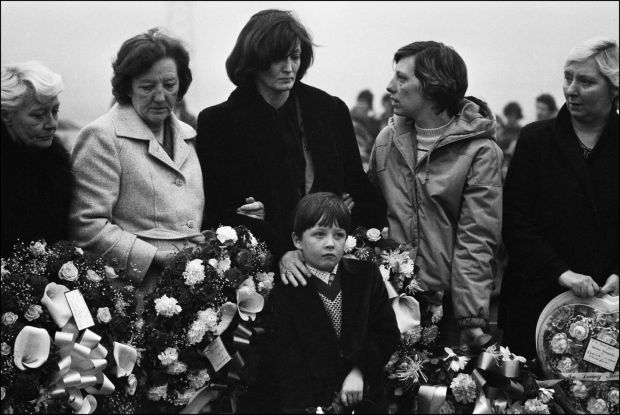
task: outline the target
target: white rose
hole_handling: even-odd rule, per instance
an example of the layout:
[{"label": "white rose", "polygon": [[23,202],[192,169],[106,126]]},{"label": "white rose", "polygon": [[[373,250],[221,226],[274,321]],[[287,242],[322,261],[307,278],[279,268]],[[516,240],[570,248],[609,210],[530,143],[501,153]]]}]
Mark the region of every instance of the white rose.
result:
[{"label": "white rose", "polygon": [[59,278],[64,280],[71,281],[76,281],[78,278],[79,274],[78,269],[77,269],[72,261],[69,261],[62,265],[62,266],[58,273]]},{"label": "white rose", "polygon": [[34,256],[38,257],[44,255],[46,252],[46,242],[44,241],[38,241],[30,245],[30,250]]},{"label": "white rose", "polygon": [[372,242],[375,242],[381,239],[381,231],[375,228],[371,228],[367,230],[366,235],[367,239]]},{"label": "white rose", "polygon": [[112,318],[110,311],[108,307],[102,307],[104,308],[99,308],[97,311],[97,318],[99,322],[106,324],[110,322]]},{"label": "white rose", "polygon": [[205,279],[204,266],[201,259],[195,259],[187,263],[184,273],[183,271],[183,276],[185,279],[185,284],[191,287],[201,282]]},{"label": "white rose", "polygon": [[223,244],[234,244],[238,239],[236,232],[232,227],[228,226],[222,226],[217,229],[216,232],[217,239]]},{"label": "white rose", "polygon": [[345,253],[349,253],[350,252],[356,247],[357,243],[357,242],[356,238],[350,235],[349,235],[345,243],[345,247],[344,249]]},{"label": "white rose", "polygon": [[163,295],[162,297],[154,300],[155,304],[155,308],[158,315],[161,315],[167,317],[171,317],[176,314],[179,314],[182,310],[181,306],[178,305],[178,301],[173,297],[168,297],[167,295]]},{"label": "white rose", "polygon": [[11,312],[7,312],[2,315],[1,319],[3,324],[7,326],[9,326],[13,324],[17,321],[18,317],[17,315]]},{"label": "white rose", "polygon": [[178,360],[178,355],[179,357],[178,350],[175,348],[167,348],[166,350],[158,355],[158,358],[161,362],[162,366],[167,366],[173,363]]},{"label": "white rose", "polygon": [[86,271],[86,279],[93,282],[98,282],[102,280],[104,278],[98,274],[94,271],[90,269]]},{"label": "white rose", "polygon": [[1,354],[4,356],[6,356],[10,354],[11,352],[11,346],[5,342],[2,342],[1,347]]},{"label": "white rose", "polygon": [[24,316],[28,321],[32,321],[38,319],[40,316],[42,312],[42,307],[39,305],[31,304],[28,309],[24,315]]}]

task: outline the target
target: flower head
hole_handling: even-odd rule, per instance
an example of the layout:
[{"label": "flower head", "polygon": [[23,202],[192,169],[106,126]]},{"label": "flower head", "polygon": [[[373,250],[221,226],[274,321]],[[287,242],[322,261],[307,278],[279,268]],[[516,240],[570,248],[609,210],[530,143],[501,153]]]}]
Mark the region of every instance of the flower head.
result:
[{"label": "flower head", "polygon": [[269,291],[273,288],[274,280],[274,272],[260,272],[256,274],[257,286],[258,291]]},{"label": "flower head", "polygon": [[114,268],[106,265],[105,267],[104,265],[104,271],[107,278],[114,279],[118,278],[118,276],[115,271]]},{"label": "flower head", "polygon": [[216,231],[216,235],[218,240],[224,245],[231,245],[237,242],[238,238],[236,231],[232,227],[228,226],[220,226]]},{"label": "flower head", "polygon": [[133,373],[128,376],[127,383],[125,390],[128,395],[132,396],[135,394],[137,387],[138,382],[136,377]]},{"label": "flower head", "polygon": [[202,310],[197,312],[198,320],[202,322],[205,326],[207,331],[216,331],[218,323],[218,313],[212,308],[207,308],[206,310]]},{"label": "flower head", "polygon": [[162,366],[167,366],[177,361],[179,356],[177,348],[173,348],[169,347],[157,356],[160,361]]},{"label": "flower head", "polygon": [[605,414],[609,413],[609,408],[608,410],[607,404],[604,399],[592,397],[588,400],[587,407],[589,413],[598,414]]},{"label": "flower head", "polygon": [[571,393],[574,397],[578,399],[582,399],[586,397],[587,395],[587,388],[581,381],[577,380],[573,380],[573,383],[570,388]]},{"label": "flower head", "polygon": [[546,404],[550,402],[553,398],[553,394],[555,393],[555,389],[542,388],[541,386],[538,391],[538,397],[542,402]]},{"label": "flower head", "polygon": [[178,375],[183,373],[187,371],[188,365],[178,360],[176,361],[171,363],[170,365],[166,366],[166,370],[168,374],[174,375]]},{"label": "flower head", "polygon": [[58,273],[59,278],[68,281],[76,281],[79,275],[79,271],[72,261],[69,261],[63,264]]},{"label": "flower head", "polygon": [[571,324],[569,330],[569,334],[574,338],[579,341],[583,341],[588,337],[589,333],[589,328],[587,322],[583,320],[575,322]]},{"label": "flower head", "polygon": [[161,315],[165,317],[171,317],[175,315],[175,314],[179,314],[182,310],[181,306],[178,305],[178,301],[173,297],[168,297],[167,295],[163,295],[162,297],[154,300],[155,304],[155,309],[158,315]]},{"label": "flower head", "polygon": [[348,235],[345,243],[344,252],[347,253],[351,252],[356,246],[357,245],[357,241],[355,237],[351,235]]},{"label": "flower head", "polygon": [[459,373],[452,381],[450,385],[450,389],[451,389],[457,402],[464,403],[469,403],[473,402],[476,398],[476,385],[472,377],[467,374]]},{"label": "flower head", "polygon": [[415,326],[410,330],[401,335],[402,341],[402,343],[409,347],[413,346],[419,342],[421,340],[422,336],[422,327],[420,326]]},{"label": "flower head", "polygon": [[376,242],[380,240],[381,238],[381,231],[375,228],[371,228],[367,230],[366,235],[367,239],[371,242]]},{"label": "flower head", "polygon": [[511,352],[510,351],[508,347],[506,347],[500,346],[500,353],[502,356],[502,360],[505,361],[516,360],[522,363],[526,363],[526,359]]},{"label": "flower head", "polygon": [[576,360],[569,356],[565,356],[558,362],[557,367],[558,370],[563,373],[567,373],[575,371],[577,369],[578,363]]},{"label": "flower head", "polygon": [[103,308],[98,308],[97,313],[97,320],[101,323],[107,324],[108,323],[112,320],[112,317],[110,312],[109,307],[101,307]]},{"label": "flower head", "polygon": [[620,393],[618,388],[611,388],[608,393],[607,397],[609,402],[613,405],[618,405],[619,403],[620,397]]},{"label": "flower head", "polygon": [[10,354],[11,352],[11,346],[5,342],[2,342],[1,347],[1,354],[4,356],[6,356]]},{"label": "flower head", "polygon": [[86,271],[86,279],[92,282],[98,282],[102,280],[104,278],[98,274],[94,271],[90,269]]},{"label": "flower head", "polygon": [[443,347],[448,356],[443,359],[445,361],[449,361],[449,369],[455,372],[457,372],[464,369],[468,362],[469,362],[470,358],[465,356],[457,356],[453,351],[453,350],[447,347]]},{"label": "flower head", "polygon": [[188,262],[184,271],[183,276],[185,280],[185,284],[191,287],[197,284],[202,282],[205,278],[204,267],[202,259],[195,259]]},{"label": "flower head", "polygon": [[552,352],[558,354],[563,354],[568,348],[568,339],[566,333],[558,333],[553,336],[550,342],[550,347]]},{"label": "flower head", "polygon": [[24,315],[24,316],[28,321],[32,321],[38,319],[42,313],[43,311],[41,306],[37,304],[30,304],[28,309]]},{"label": "flower head", "polygon": [[187,377],[191,388],[198,389],[205,385],[210,379],[209,373],[207,369],[201,369],[203,370],[188,372]]},{"label": "flower head", "polygon": [[423,371],[422,364],[423,366],[424,361],[420,359],[419,355],[416,354],[413,359],[406,355],[403,360],[397,366],[393,373],[389,375],[390,378],[400,380],[398,381],[404,382],[411,381],[418,384],[420,378],[424,379],[425,382],[429,381]]},{"label": "flower head", "polygon": [[538,399],[528,399],[524,404],[524,410],[526,414],[549,414],[550,412],[548,406]]},{"label": "flower head", "polygon": [[30,249],[31,253],[36,257],[39,257],[45,255],[46,251],[46,242],[43,240],[39,241],[38,241],[31,244]]},{"label": "flower head", "polygon": [[7,312],[2,315],[1,319],[3,324],[7,326],[9,326],[13,324],[17,321],[18,317],[17,315],[11,312]]},{"label": "flower head", "polygon": [[432,326],[424,327],[424,328],[422,332],[422,343],[427,346],[429,346],[434,343],[437,339],[439,335],[439,329],[437,325],[430,325]]},{"label": "flower head", "polygon": [[167,384],[163,384],[165,385],[151,387],[147,392],[147,398],[152,401],[159,401],[167,396],[167,392],[168,386]]},{"label": "flower head", "polygon": [[82,256],[84,255],[84,253],[82,249],[78,247],[75,248],[76,253]]}]

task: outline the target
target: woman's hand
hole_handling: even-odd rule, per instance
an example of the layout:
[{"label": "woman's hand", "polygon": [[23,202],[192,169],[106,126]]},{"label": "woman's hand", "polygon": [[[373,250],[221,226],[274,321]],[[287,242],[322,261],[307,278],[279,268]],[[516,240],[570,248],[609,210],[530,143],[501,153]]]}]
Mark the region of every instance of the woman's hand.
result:
[{"label": "woman's hand", "polygon": [[363,398],[363,390],[364,386],[363,375],[361,371],[358,367],[354,367],[349,373],[343,382],[339,397],[342,404],[346,407],[351,407],[361,402]]},{"label": "woman's hand", "polygon": [[341,196],[345,205],[349,211],[350,213],[355,205],[355,203],[351,195],[345,192]]},{"label": "woman's hand", "polygon": [[304,277],[310,277],[310,273],[303,261],[303,254],[299,249],[294,251],[290,251],[284,254],[279,263],[279,268],[281,272],[281,277],[282,281],[285,285],[290,282],[294,287],[298,287],[298,282],[303,286],[307,285]]},{"label": "woman's hand", "polygon": [[259,201],[255,201],[254,197],[249,197],[245,199],[246,203],[237,209],[237,213],[243,215],[257,219],[264,220],[265,216],[265,211],[263,203]]},{"label": "woman's hand", "polygon": [[[589,276],[573,272],[569,270],[563,273],[558,279],[560,285],[569,289],[578,297],[591,297],[599,293],[600,289],[599,285]],[[616,293],[617,291],[617,276],[616,278]]]},{"label": "woman's hand", "polygon": [[170,251],[157,250],[153,259],[152,264],[158,266],[158,267],[163,269],[173,257],[175,253],[176,252]]},{"label": "woman's hand", "polygon": [[602,288],[601,286],[600,292],[603,293],[608,293],[612,295],[613,296],[618,296],[619,294],[619,276],[616,274],[611,274],[606,281],[606,282]]}]

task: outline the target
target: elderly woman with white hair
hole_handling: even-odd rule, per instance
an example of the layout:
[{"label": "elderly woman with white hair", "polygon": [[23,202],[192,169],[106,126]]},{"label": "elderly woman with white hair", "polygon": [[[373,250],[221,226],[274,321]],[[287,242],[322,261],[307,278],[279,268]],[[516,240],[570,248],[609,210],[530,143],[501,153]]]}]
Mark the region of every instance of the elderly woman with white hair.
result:
[{"label": "elderly woman with white hair", "polygon": [[504,191],[504,205],[503,238],[508,251],[509,261],[502,288],[500,322],[504,330],[504,344],[510,344],[512,350],[528,358],[535,357],[535,330],[539,314],[551,299],[568,288],[578,297],[590,297],[603,292],[618,296],[619,232],[619,200],[618,93],[619,89],[618,66],[618,43],[613,39],[594,38],[576,46],[566,58],[563,74],[563,89],[566,101],[555,119],[534,122],[522,129],[507,176]]},{"label": "elderly woman with white hair", "polygon": [[59,95],[63,88],[62,78],[37,61],[1,66],[1,149],[1,188],[2,256],[9,255],[17,239],[27,242],[43,238],[49,243],[67,238],[69,205],[71,196],[71,175],[69,165],[69,155],[56,139],[54,134],[58,125]]}]

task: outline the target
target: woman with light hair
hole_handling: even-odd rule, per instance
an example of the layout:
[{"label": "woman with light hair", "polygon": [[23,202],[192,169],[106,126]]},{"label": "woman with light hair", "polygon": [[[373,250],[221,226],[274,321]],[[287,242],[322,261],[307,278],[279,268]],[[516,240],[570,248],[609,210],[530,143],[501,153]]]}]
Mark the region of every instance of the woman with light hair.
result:
[{"label": "woman with light hair", "polygon": [[69,166],[69,155],[58,142],[54,134],[58,125],[59,95],[63,88],[61,76],[35,61],[1,66],[1,148],[1,189],[2,256],[8,256],[17,239],[28,242],[43,238],[49,243],[66,238],[68,212],[71,194],[71,176]]},{"label": "woman with light hair", "polygon": [[504,344],[510,344],[513,351],[528,358],[535,357],[535,329],[540,312],[553,297],[568,289],[579,297],[590,297],[600,293],[618,295],[619,233],[618,209],[619,161],[618,132],[618,43],[613,39],[595,38],[580,44],[570,51],[564,64],[563,89],[566,101],[555,119],[534,122],[522,129],[508,173],[504,189],[504,217],[503,238],[508,251],[509,261],[502,288],[500,323],[504,329]]}]

